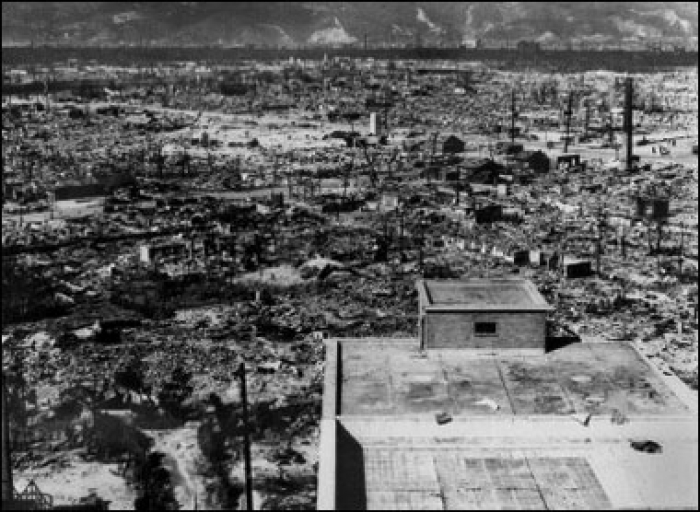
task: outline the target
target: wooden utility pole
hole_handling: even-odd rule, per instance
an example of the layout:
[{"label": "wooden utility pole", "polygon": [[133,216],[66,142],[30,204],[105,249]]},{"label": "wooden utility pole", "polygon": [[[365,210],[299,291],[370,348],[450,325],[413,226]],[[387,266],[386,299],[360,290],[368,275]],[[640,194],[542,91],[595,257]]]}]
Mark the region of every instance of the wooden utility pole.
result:
[{"label": "wooden utility pole", "polygon": [[563,152],[564,154],[568,153],[569,146],[570,142],[570,138],[571,120],[573,112],[572,108],[573,98],[573,93],[570,91],[568,101],[567,108],[565,112],[566,120],[566,132]]},{"label": "wooden utility pole", "polygon": [[625,258],[627,257],[627,245],[625,228],[623,226],[620,239],[620,243],[621,253],[622,257]]},{"label": "wooden utility pole", "polygon": [[633,148],[633,133],[634,129],[633,112],[633,79],[629,76],[625,82],[625,96],[624,121],[626,160],[626,170],[628,171],[632,170]]},{"label": "wooden utility pole", "polygon": [[653,255],[652,235],[651,234],[652,222],[648,219],[643,220],[643,221],[646,226],[648,249],[648,254],[649,256]]},{"label": "wooden utility pole", "polygon": [[685,224],[681,224],[681,233],[679,253],[678,261],[679,271],[678,269],[679,275],[682,274],[683,260],[684,254],[685,232]]},{"label": "wooden utility pole", "polygon": [[603,206],[601,205],[598,210],[597,227],[596,254],[596,272],[599,277],[601,273],[601,262],[603,247],[602,249],[602,244],[604,232],[606,225],[606,218]]},{"label": "wooden utility pole", "polygon": [[656,221],[657,232],[656,249],[655,248],[657,266],[657,270],[661,271],[661,258],[662,254],[661,253],[662,243],[663,229],[663,225],[661,219]]},{"label": "wooden utility pole", "polygon": [[14,490],[12,470],[9,415],[9,408],[5,378],[4,372],[2,375],[2,499],[3,503],[12,502],[14,495]]},{"label": "wooden utility pole", "polygon": [[[384,93],[383,103],[384,123],[384,136],[388,138],[389,136],[389,112],[391,104],[389,98],[389,90],[385,88]],[[393,102],[393,96],[392,99]]]},{"label": "wooden utility pole", "polygon": [[245,363],[241,363],[237,372],[241,382],[241,391],[242,409],[244,428],[244,454],[245,476],[245,482],[246,502],[247,510],[254,511],[252,489],[252,478],[251,455],[250,431],[248,413],[246,377]]},{"label": "wooden utility pole", "polygon": [[513,146],[515,143],[515,131],[516,109],[516,95],[515,90],[513,88],[511,98],[511,145]]},{"label": "wooden utility pole", "polygon": [[44,83],[45,108],[45,111],[47,115],[50,113],[50,100],[49,95],[50,91],[49,82],[49,78],[45,78]]},{"label": "wooden utility pole", "polygon": [[400,255],[403,263],[404,251],[404,244],[405,232],[404,230],[405,226],[404,221],[405,213],[405,209],[402,204],[401,197],[399,194],[398,207],[398,212],[400,216],[400,233],[399,237]]}]

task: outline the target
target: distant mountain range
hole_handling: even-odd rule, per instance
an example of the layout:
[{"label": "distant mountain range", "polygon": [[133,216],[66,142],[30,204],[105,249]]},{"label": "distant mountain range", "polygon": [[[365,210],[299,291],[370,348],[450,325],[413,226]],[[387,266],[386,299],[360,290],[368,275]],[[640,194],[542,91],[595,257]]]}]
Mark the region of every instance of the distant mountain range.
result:
[{"label": "distant mountain range", "polygon": [[508,2],[495,3],[475,2],[336,2],[78,2],[2,2],[2,45],[55,43],[80,45],[146,44],[189,45],[277,45],[281,46],[358,44],[381,45],[444,45],[473,44],[476,40],[509,41],[527,40],[548,43],[579,41],[607,44],[629,42],[672,41],[697,45],[698,27],[698,4],[693,2]]}]

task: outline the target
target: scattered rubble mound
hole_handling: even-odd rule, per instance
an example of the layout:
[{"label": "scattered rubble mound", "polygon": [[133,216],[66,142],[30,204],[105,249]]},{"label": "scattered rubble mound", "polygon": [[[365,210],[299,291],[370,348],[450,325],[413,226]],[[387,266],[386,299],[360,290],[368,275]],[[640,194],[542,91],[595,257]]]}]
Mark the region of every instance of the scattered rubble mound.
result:
[{"label": "scattered rubble mound", "polygon": [[240,282],[251,284],[260,283],[281,286],[291,286],[299,284],[303,282],[305,277],[302,272],[290,265],[283,265],[278,267],[264,268],[257,272],[252,272],[244,274],[236,278]]},{"label": "scattered rubble mound", "polygon": [[15,479],[15,485],[17,489],[23,489],[30,480],[34,481],[42,493],[52,496],[55,504],[66,505],[76,505],[80,503],[80,497],[87,496],[94,490],[98,491],[99,497],[108,502],[111,510],[133,510],[137,492],[128,486],[126,482],[118,473],[118,464],[107,464],[95,462],[86,462],[77,458],[68,462],[64,465],[56,461],[21,471]]}]

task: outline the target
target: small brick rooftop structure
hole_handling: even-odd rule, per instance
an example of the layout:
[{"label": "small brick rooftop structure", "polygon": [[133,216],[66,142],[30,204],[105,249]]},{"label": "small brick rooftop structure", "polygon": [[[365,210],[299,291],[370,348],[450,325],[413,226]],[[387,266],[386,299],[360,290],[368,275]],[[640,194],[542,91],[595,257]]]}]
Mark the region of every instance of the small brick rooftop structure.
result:
[{"label": "small brick rooftop structure", "polygon": [[509,348],[545,350],[546,316],[552,309],[530,281],[519,279],[474,279],[465,281],[448,280],[442,281],[432,280],[418,281],[421,346],[426,349],[440,348],[505,349]]},{"label": "small brick rooftop structure", "polygon": [[[423,350],[417,338],[397,339],[375,338],[327,340],[327,346],[319,457],[318,510],[658,509],[698,509],[698,395],[674,376],[662,374],[630,343],[575,343],[553,351],[501,349],[506,336],[502,330],[490,349],[474,348],[465,342],[448,347]],[[491,290],[476,282],[457,283],[429,281],[419,284],[427,317],[447,308],[450,314],[481,314],[495,310],[497,314],[545,314],[548,308],[524,281],[497,282]]]}]

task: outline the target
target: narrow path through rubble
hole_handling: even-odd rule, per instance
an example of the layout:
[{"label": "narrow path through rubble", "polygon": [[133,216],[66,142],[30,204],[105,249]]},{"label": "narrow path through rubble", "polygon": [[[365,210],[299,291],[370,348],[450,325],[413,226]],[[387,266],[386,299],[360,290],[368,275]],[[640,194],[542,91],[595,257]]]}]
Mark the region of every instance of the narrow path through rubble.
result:
[{"label": "narrow path through rubble", "polygon": [[152,437],[155,443],[153,449],[165,455],[163,465],[170,473],[175,496],[182,509],[193,509],[196,503],[200,508],[204,502],[204,493],[205,485],[203,476],[198,474],[196,468],[196,461],[201,455],[197,442],[195,429],[189,428],[160,431],[151,431],[145,432]]}]

